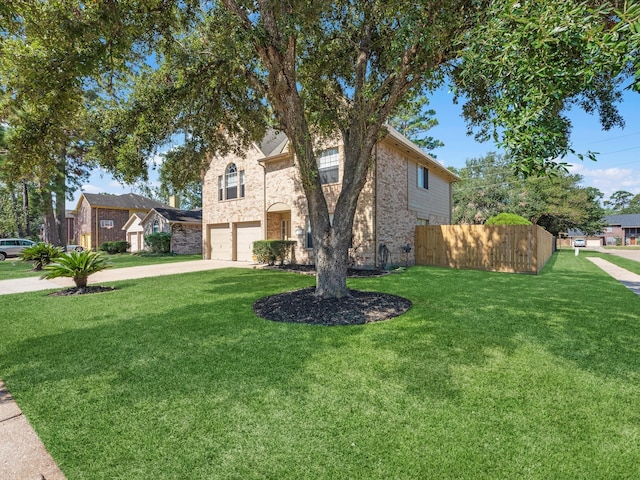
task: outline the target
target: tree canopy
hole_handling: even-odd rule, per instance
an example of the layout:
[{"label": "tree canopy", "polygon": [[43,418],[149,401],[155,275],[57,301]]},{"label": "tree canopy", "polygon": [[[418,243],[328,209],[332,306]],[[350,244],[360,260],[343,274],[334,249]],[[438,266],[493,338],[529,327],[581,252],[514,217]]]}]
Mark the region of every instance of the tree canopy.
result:
[{"label": "tree canopy", "polygon": [[[506,149],[517,171],[532,174],[558,169],[557,159],[572,150],[567,109],[574,105],[599,113],[604,128],[622,123],[615,107],[622,80],[638,73],[638,25],[640,6],[614,0],[551,2],[524,0],[324,1],[222,0],[210,3],[191,0],[127,0],[95,2],[27,2],[9,0],[1,11],[2,57],[32,59],[18,63],[29,81],[20,83],[19,69],[0,67],[12,74],[2,80],[4,112],[12,105],[33,113],[53,145],[68,145],[68,121],[89,110],[92,128],[87,133],[94,159],[126,181],[146,176],[147,158],[174,135],[184,135],[186,145],[172,156],[172,178],[185,182],[204,169],[209,152],[242,151],[270,126],[286,133],[293,149],[308,204],[317,270],[317,294],[324,297],[348,296],[345,274],[356,202],[366,180],[374,145],[385,133],[386,123],[412,100],[448,82],[464,104],[463,112],[479,138],[491,137]],[[340,135],[345,148],[342,187],[332,218],[320,185],[315,150],[325,137]],[[95,89],[97,97],[87,105],[82,94]],[[42,163],[53,147],[46,147],[37,157]],[[38,76],[35,65],[47,66]],[[25,146],[41,141],[34,136]]]}]

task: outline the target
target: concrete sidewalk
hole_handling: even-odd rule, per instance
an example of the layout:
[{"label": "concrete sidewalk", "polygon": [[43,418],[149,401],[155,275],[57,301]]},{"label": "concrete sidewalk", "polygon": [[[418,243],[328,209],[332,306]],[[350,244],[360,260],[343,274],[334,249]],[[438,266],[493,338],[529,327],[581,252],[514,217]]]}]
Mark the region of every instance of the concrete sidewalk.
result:
[{"label": "concrete sidewalk", "polygon": [[598,257],[588,257],[586,258],[599,267],[615,279],[619,281],[633,292],[640,296],[640,275],[636,274],[603,259]]},{"label": "concrete sidewalk", "polygon": [[[12,397],[0,379],[0,480],[64,480],[65,476],[54,461]],[[89,284],[109,282],[225,268],[254,268],[253,264],[242,262],[202,260],[105,270],[89,277]],[[25,278],[0,281],[0,295],[71,287],[74,285],[71,279],[62,278],[53,280],[42,280],[38,277]]]},{"label": "concrete sidewalk", "polygon": [[5,387],[2,381],[0,383],[0,478],[4,480],[62,480],[66,478],[52,458],[22,412]]}]

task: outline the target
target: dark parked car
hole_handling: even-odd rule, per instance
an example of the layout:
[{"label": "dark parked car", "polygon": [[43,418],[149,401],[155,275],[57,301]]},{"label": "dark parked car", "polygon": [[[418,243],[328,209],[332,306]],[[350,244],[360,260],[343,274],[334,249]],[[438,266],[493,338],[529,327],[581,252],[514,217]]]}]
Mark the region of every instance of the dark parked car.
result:
[{"label": "dark parked car", "polygon": [[587,240],[578,238],[574,240],[574,246],[577,247],[586,247],[586,241]]},{"label": "dark parked car", "polygon": [[34,245],[37,243],[27,239],[13,238],[9,238],[7,239],[0,239],[0,261],[4,261],[7,257],[16,257],[26,248]]}]

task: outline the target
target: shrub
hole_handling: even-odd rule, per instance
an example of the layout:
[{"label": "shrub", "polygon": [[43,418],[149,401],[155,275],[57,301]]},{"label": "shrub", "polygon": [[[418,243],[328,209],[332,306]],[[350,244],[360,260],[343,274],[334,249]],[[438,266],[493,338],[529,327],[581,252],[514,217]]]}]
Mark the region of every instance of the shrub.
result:
[{"label": "shrub", "polygon": [[51,279],[61,277],[72,278],[77,288],[82,288],[86,287],[88,278],[91,274],[101,271],[112,266],[106,262],[106,258],[100,252],[86,251],[78,252],[72,252],[60,255],[55,262],[48,265],[44,268],[46,272],[40,277],[44,279]]},{"label": "shrub", "polygon": [[126,253],[130,246],[129,242],[123,241],[109,241],[105,242],[99,246],[99,250],[105,252],[109,254],[113,254]]},{"label": "shrub", "polygon": [[170,253],[171,238],[171,234],[164,232],[158,232],[152,234],[146,235],[144,237],[146,245],[149,246],[152,253]]},{"label": "shrub", "polygon": [[516,214],[508,213],[501,213],[486,220],[485,225],[530,225],[533,223],[521,216]]},{"label": "shrub", "polygon": [[281,266],[287,259],[290,259],[291,253],[296,241],[280,240],[262,240],[253,242],[253,254],[255,255],[257,263],[265,263],[269,265],[274,265],[278,260]]},{"label": "shrub", "polygon": [[23,261],[33,261],[33,270],[38,271],[42,270],[47,265],[63,254],[63,249],[60,247],[56,247],[50,244],[44,243],[41,242],[25,249],[21,252],[19,258]]}]

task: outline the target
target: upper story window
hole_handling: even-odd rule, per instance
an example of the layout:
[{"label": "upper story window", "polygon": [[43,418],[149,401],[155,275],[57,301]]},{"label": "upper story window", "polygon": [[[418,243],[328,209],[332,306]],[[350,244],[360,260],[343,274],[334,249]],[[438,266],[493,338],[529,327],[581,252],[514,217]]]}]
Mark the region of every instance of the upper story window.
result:
[{"label": "upper story window", "polygon": [[243,170],[239,171],[234,163],[230,163],[226,168],[224,176],[218,176],[218,201],[229,200],[239,198],[243,198],[245,195],[245,173]]},{"label": "upper story window", "polygon": [[237,168],[235,164],[229,164],[225,172],[226,199],[233,199],[237,198],[238,188],[238,175]]},{"label": "upper story window", "polygon": [[428,189],[428,174],[429,172],[427,168],[421,165],[418,165],[417,169],[417,180],[418,186],[419,188]]},{"label": "upper story window", "polygon": [[321,184],[336,183],[339,181],[339,151],[337,147],[332,148],[321,151],[318,155],[318,167]]},{"label": "upper story window", "polygon": [[155,234],[160,232],[160,226],[158,220],[154,220],[152,228],[152,232]]}]

